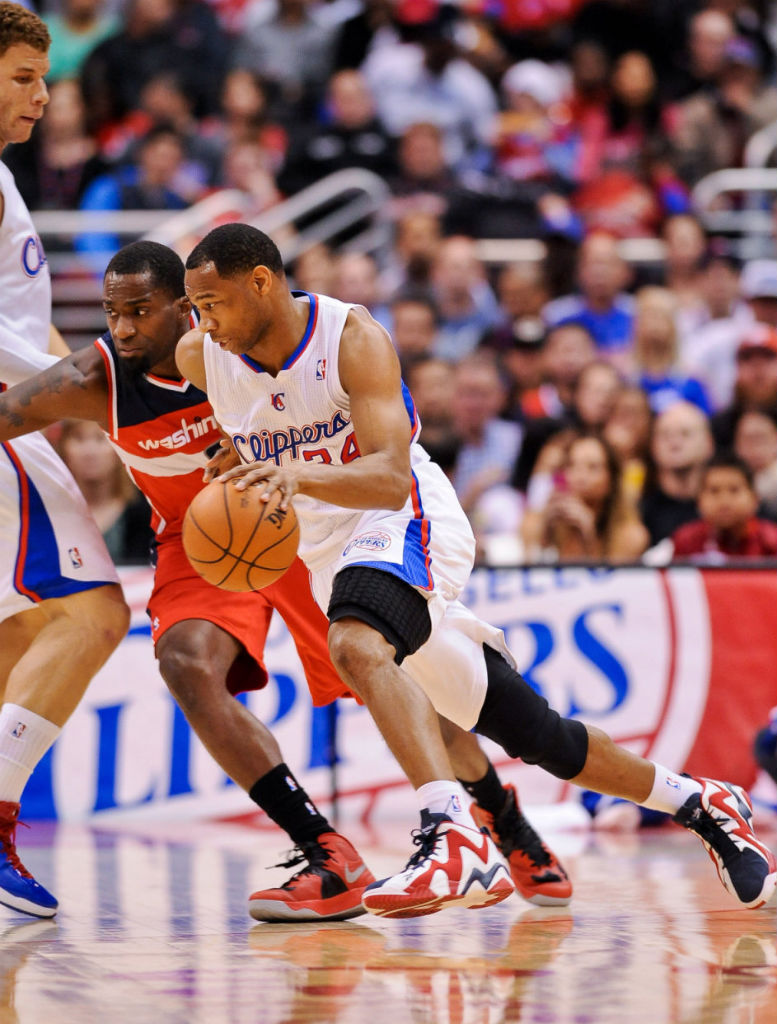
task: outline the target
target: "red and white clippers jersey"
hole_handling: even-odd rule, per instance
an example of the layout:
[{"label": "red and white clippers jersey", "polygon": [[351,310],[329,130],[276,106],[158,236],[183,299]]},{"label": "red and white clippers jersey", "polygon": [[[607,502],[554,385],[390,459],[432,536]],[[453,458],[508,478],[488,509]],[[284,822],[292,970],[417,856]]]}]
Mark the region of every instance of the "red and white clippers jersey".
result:
[{"label": "red and white clippers jersey", "polygon": [[94,343],[104,358],[109,390],[109,440],[119,455],[133,480],[152,506],[152,525],[159,539],[179,533],[185,512],[191,500],[203,487],[203,469],[208,460],[206,449],[221,439],[221,434],[206,395],[187,380],[173,380],[157,377],[150,373],[131,375],[123,370],[110,334],[106,333]]}]

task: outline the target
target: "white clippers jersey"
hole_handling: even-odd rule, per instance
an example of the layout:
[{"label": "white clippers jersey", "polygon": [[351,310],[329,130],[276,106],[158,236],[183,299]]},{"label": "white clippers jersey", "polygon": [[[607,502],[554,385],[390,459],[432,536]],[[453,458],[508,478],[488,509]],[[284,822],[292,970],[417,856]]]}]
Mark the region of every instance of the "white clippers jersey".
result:
[{"label": "white clippers jersey", "polygon": [[[230,436],[244,462],[268,460],[279,464],[300,459],[342,465],[360,456],[351,422],[350,401],[340,382],[338,369],[340,338],[351,306],[329,297],[294,291],[294,296],[307,296],[311,308],[303,339],[275,378],[247,355],[237,356],[223,351],[206,336],[204,352],[208,396],[220,425]],[[303,495],[294,497],[294,507],[300,523],[300,556],[314,572],[338,557],[366,512],[343,508]],[[405,399],[414,429],[410,465],[428,464],[428,456],[416,442],[418,425],[412,400],[405,388]],[[412,519],[417,498],[415,490],[406,504]]]},{"label": "white clippers jersey", "polygon": [[[0,445],[0,621],[51,598],[60,598],[119,580],[102,537],[71,474],[42,435],[34,433]],[[30,376],[55,359],[48,358],[51,293],[48,265],[30,216],[8,169],[0,162],[0,188],[5,207],[0,232],[0,381],[4,381],[4,371],[16,382]],[[26,344],[27,354],[18,352]]]},{"label": "white clippers jersey", "polygon": [[[4,202],[4,210],[0,232],[0,280],[3,284],[0,299],[0,326],[12,331],[41,352],[48,352],[51,303],[51,285],[48,266],[44,252],[30,216],[8,168],[0,161],[0,189]],[[0,381],[3,381],[2,331],[0,331]]]}]

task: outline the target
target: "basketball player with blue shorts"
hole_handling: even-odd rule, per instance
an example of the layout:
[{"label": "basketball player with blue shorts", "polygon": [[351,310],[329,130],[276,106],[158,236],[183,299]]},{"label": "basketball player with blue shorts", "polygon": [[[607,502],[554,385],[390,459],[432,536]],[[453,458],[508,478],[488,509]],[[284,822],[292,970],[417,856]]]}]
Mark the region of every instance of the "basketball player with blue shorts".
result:
[{"label": "basketball player with blue shorts", "polygon": [[[0,903],[36,916],[49,917],[57,912],[57,901],[26,869],[16,853],[15,836],[22,791],[36,764],[58,736],[91,679],[119,643],[129,626],[129,612],[103,539],[74,480],[44,437],[35,434],[0,446],[0,776]],[[0,390],[36,374],[68,351],[50,322],[51,286],[45,254],[9,170],[0,165]],[[49,98],[43,76],[48,72],[49,35],[42,20],[16,3],[0,2],[0,149],[9,143],[27,141]]]},{"label": "basketball player with blue shorts", "polygon": [[402,872],[367,886],[362,900],[368,912],[393,917],[426,915],[448,906],[484,907],[508,896],[513,886],[494,845],[475,827],[443,746],[434,711],[499,743],[509,753],[582,787],[622,797],[667,813],[701,838],[726,889],[743,905],[754,909],[769,901],[777,886],[777,861],[751,829],[752,810],[745,792],[732,784],[680,775],[620,748],[601,730],[558,715],[521,677],[499,631],[473,616],[458,599],[472,566],[475,542],[451,486],[417,442],[418,425],[389,336],[363,308],[288,289],[280,253],[270,238],[248,225],[232,224],[213,229],[194,249],[186,262],[186,291],[201,316],[199,327],[179,341],[177,360],[182,374],[207,393],[214,412],[245,464],[222,475],[222,480],[240,477],[238,486],[260,486],[264,501],[278,488],[284,505],[293,499],[301,532],[300,554],[311,572],[313,594],[328,616],[330,654],[343,682],[363,700],[416,792],[422,819],[415,850]]}]

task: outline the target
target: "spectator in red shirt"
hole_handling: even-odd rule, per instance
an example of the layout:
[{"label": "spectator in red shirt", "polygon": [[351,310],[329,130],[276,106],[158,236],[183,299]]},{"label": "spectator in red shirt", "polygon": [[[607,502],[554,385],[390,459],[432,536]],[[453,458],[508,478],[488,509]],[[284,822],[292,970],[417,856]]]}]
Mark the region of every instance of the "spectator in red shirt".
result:
[{"label": "spectator in red shirt", "polygon": [[719,562],[732,558],[777,557],[777,527],[774,523],[756,518],[758,500],[751,471],[743,461],[733,454],[723,453],[713,457],[705,469],[698,501],[700,519],[680,527],[672,536],[675,560],[694,559]]}]

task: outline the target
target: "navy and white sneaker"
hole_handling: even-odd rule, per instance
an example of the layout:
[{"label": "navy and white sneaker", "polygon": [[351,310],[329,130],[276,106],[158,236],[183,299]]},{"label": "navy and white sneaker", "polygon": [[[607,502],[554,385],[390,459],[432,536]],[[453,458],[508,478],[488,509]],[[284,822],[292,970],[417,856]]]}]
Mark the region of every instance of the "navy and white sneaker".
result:
[{"label": "navy and white sneaker", "polygon": [[753,910],[768,902],[777,888],[777,862],[771,851],[757,839],[752,829],[752,806],[743,788],[725,782],[693,777],[702,787],[701,793],[692,795],[674,816],[674,821],[698,835],[716,866],[722,884],[741,904]]},{"label": "navy and white sneaker", "polygon": [[38,883],[24,866],[18,856],[15,845],[15,836],[21,804],[0,801],[0,903],[13,909],[41,918],[51,918],[57,913],[58,902],[45,888]]},{"label": "navy and white sneaker", "polygon": [[514,891],[508,868],[487,831],[455,823],[445,814],[431,813],[425,810],[421,812],[421,828],[413,833],[413,841],[418,849],[410,858],[404,870],[398,874],[368,885],[361,900],[367,911],[378,916],[401,918],[433,914],[449,905],[474,909],[489,906],[510,896]]}]

